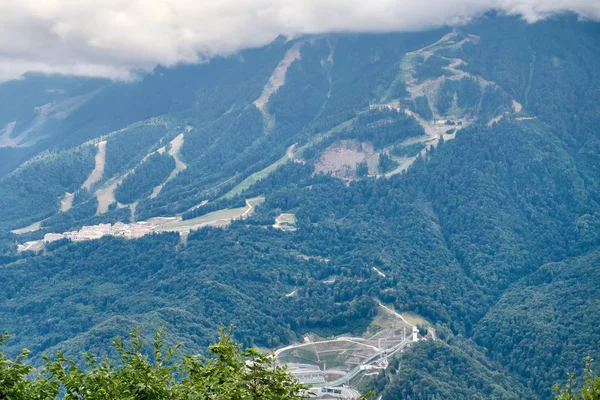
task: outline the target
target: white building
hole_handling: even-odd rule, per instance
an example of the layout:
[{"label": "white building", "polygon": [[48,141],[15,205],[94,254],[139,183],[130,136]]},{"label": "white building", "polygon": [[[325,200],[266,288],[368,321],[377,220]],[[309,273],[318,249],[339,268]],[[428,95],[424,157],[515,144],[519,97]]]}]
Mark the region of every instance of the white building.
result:
[{"label": "white building", "polygon": [[44,237],[43,241],[46,243],[51,243],[65,238],[66,237],[62,234],[52,233],[48,233],[44,235]]},{"label": "white building", "polygon": [[308,398],[325,399],[350,400],[360,400],[360,393],[356,390],[344,387],[322,387],[320,388],[314,388],[310,390],[311,395],[312,396]]},{"label": "white building", "polygon": [[303,365],[292,366],[294,365],[288,365],[289,369],[289,373],[301,383],[305,385],[325,385],[326,383],[324,374],[325,373],[315,366]]}]

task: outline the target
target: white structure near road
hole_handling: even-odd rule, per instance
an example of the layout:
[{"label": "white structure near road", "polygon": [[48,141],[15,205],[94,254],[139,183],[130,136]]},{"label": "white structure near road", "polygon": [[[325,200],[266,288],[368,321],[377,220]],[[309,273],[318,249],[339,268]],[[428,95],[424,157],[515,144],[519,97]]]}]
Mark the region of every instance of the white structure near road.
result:
[{"label": "white structure near road", "polygon": [[[420,335],[419,330],[415,323],[408,322],[402,315],[378,301],[381,314],[377,317],[377,331],[371,337],[363,337],[341,336],[333,338],[321,338],[315,335],[305,335],[303,342],[287,346],[276,350],[274,354],[279,365],[286,364],[290,372],[295,377],[303,384],[311,387],[310,391],[316,398],[325,399],[360,399],[360,394],[355,390],[347,387],[362,376],[376,375],[389,366],[389,361],[400,354],[420,340],[428,340]],[[413,321],[419,321],[418,316],[413,316]]]},{"label": "white structure near road", "polygon": [[315,386],[313,385],[318,385],[318,386],[326,384],[324,372],[320,370],[317,366],[306,364],[288,364],[288,372],[295,378],[304,385]]},{"label": "white structure near road", "polygon": [[360,400],[360,393],[354,389],[343,387],[322,387],[310,390],[311,399],[315,398],[318,399],[332,399],[355,400]]},{"label": "white structure near road", "polygon": [[[45,245],[63,239],[67,239],[74,242],[99,239],[105,236],[114,236],[131,239],[139,238],[152,233],[174,232],[179,233],[184,240],[190,232],[208,226],[221,227],[227,226],[232,220],[242,220],[248,218],[254,210],[255,207],[265,201],[263,196],[246,200],[246,207],[218,210],[195,218],[184,220],[181,215],[170,217],[155,217],[145,221],[141,221],[129,224],[118,222],[114,224],[101,224],[90,226],[83,226],[80,230],[61,233],[47,233],[42,240],[31,241],[18,246],[18,251],[39,251],[44,249]],[[41,228],[37,226],[36,230]]]}]

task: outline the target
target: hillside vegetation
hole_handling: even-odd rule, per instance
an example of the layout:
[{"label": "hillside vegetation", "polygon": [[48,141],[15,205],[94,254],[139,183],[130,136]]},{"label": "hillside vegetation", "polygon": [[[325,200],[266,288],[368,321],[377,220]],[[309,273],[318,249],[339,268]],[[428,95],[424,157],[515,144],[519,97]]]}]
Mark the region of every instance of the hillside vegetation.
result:
[{"label": "hillside vegetation", "polygon": [[[301,385],[280,366],[275,366],[271,357],[254,349],[243,350],[223,329],[218,342],[208,347],[209,357],[198,355],[185,355],[182,361],[176,361],[178,346],[166,348],[160,331],[156,333],[152,352],[146,350],[138,329],[134,329],[130,336],[130,343],[125,344],[120,338],[116,338],[113,344],[119,356],[118,368],[108,357],[100,360],[93,354],[86,354],[86,364],[83,368],[59,352],[53,360],[47,359],[42,369],[38,371],[23,362],[29,352],[24,350],[15,361],[7,360],[0,351],[0,394],[2,398],[18,400],[66,398],[82,398],[86,399],[105,398],[129,400],[144,399],[166,400],[185,399],[264,399],[268,400],[291,399],[304,399],[306,388]],[[9,337],[5,333],[0,339],[0,346]]]},{"label": "hillside vegetation", "polygon": [[[378,301],[421,316],[435,325],[440,341],[419,343],[378,377],[364,383],[384,398],[549,398],[554,382],[565,383],[567,371],[580,371],[585,355],[598,359],[600,212],[600,25],[567,16],[534,24],[490,14],[458,28],[415,33],[324,36],[275,41],[268,46],[202,64],[158,69],[136,84],[96,82],[103,87],[66,117],[39,127],[47,133],[29,147],[3,149],[12,155],[0,164],[0,283],[0,326],[15,335],[3,348],[11,358],[27,346],[35,356],[61,349],[75,359],[82,350],[101,354],[116,335],[125,335],[136,325],[151,333],[164,325],[168,341],[184,343],[183,350],[193,354],[216,339],[218,327],[236,324],[235,337],[245,345],[278,348],[312,332],[322,336],[363,333],[375,317]],[[57,241],[39,252],[15,252],[16,244],[98,223],[178,216],[184,221],[222,210],[239,208],[260,195],[266,200],[246,216],[222,228],[202,228],[183,238],[175,233],[152,234],[133,241],[114,237],[84,242]],[[88,190],[81,187],[93,171],[99,139],[107,142],[103,177]],[[55,77],[25,77],[22,88],[56,84]],[[71,210],[59,212],[64,193],[75,193]],[[174,137],[185,135],[176,159],[169,151]],[[100,211],[99,199],[113,188],[115,200]],[[282,215],[293,221],[293,229],[279,229]],[[20,109],[8,121],[34,118]],[[284,84],[262,96],[274,81],[281,83],[284,68]]]}]

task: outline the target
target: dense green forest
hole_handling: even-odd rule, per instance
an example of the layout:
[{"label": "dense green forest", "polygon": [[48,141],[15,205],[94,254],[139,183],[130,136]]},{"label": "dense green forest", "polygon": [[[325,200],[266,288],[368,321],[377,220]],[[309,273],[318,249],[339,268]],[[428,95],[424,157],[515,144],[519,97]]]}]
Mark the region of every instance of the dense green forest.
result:
[{"label": "dense green forest", "polygon": [[[554,382],[566,383],[568,371],[581,371],[585,355],[599,359],[600,139],[600,25],[569,16],[528,24],[516,18],[488,14],[455,30],[455,39],[478,37],[459,46],[449,45],[427,59],[417,59],[412,73],[418,85],[440,78],[429,93],[410,94],[414,83],[404,81],[405,56],[437,41],[451,30],[373,35],[335,35],[274,41],[271,45],[198,65],[161,68],[136,83],[63,83],[66,93],[96,93],[65,120],[53,120],[46,137],[30,148],[15,148],[0,166],[0,327],[15,335],[3,345],[7,357],[16,357],[24,346],[33,352],[32,362],[59,349],[79,362],[81,350],[103,355],[113,338],[141,325],[143,332],[163,331],[169,343],[183,342],[182,352],[194,354],[216,340],[219,326],[236,325],[234,336],[245,345],[272,349],[299,340],[309,331],[321,335],[362,334],[376,315],[379,301],[399,311],[415,313],[435,326],[439,341],[416,344],[376,378],[362,380],[363,389],[373,388],[383,398],[550,398]],[[102,222],[130,221],[133,209],[114,207],[100,215],[95,191],[128,174],[114,193],[120,204],[136,203],[135,219],[177,215],[186,221],[221,209],[244,207],[247,199],[264,195],[265,201],[246,219],[234,221],[226,228],[205,228],[192,232],[185,242],[177,233],[152,234],[133,241],[112,237],[86,242],[57,241],[39,253],[15,251],[17,243]],[[285,81],[262,110],[253,105],[286,52],[297,43],[302,54],[286,71]],[[315,164],[329,151],[334,164],[343,156],[355,159],[357,179],[343,180],[315,172]],[[104,174],[89,192],[81,187],[94,168],[95,145],[74,146],[101,135],[107,141]],[[181,133],[184,137],[180,155],[187,166],[166,183],[156,198],[148,198],[154,187],[165,182],[175,167],[174,157],[158,151]],[[272,228],[281,213],[294,213],[296,231]],[[369,176],[369,167],[384,175],[421,152],[407,171],[386,177]],[[31,121],[32,116],[16,106],[5,120]],[[72,209],[59,213],[60,201],[66,192],[75,193]],[[17,234],[9,231],[43,220],[39,231]],[[456,77],[445,68],[454,58],[464,61],[455,67],[467,74]],[[22,83],[0,84],[0,97],[14,92]],[[227,193],[253,174],[261,175],[244,189]],[[42,84],[38,76],[24,79],[33,89]],[[457,133],[453,140],[438,139],[442,133]],[[342,148],[350,140],[361,150]],[[16,170],[12,167],[37,154]],[[449,123],[429,123],[442,117]],[[31,108],[31,98],[21,102]]]},{"label": "dense green forest", "polygon": [[375,378],[375,382],[367,385],[375,389],[377,393],[381,393],[382,399],[412,398],[427,399],[433,398],[494,399],[521,399],[534,397],[532,393],[524,385],[517,383],[495,363],[485,358],[481,351],[463,338],[453,338],[447,341],[440,341],[433,343],[419,343],[403,357],[394,359],[384,374]]},{"label": "dense green forest", "polygon": [[60,201],[66,192],[73,192],[82,185],[93,169],[95,152],[93,146],[85,146],[65,152],[57,153],[44,153],[10,174],[0,179],[0,206],[4,210],[0,216],[0,227],[12,229],[22,227],[50,216],[58,211],[60,207]]},{"label": "dense green forest", "polygon": [[175,160],[167,153],[154,153],[130,174],[117,187],[115,194],[116,200],[124,204],[129,204],[134,202],[135,200],[147,197],[151,194],[153,189],[164,182],[175,168],[176,164]]},{"label": "dense green forest", "polygon": [[[218,342],[208,347],[209,356],[195,355],[185,355],[181,361],[175,360],[179,346],[166,347],[161,331],[156,332],[151,351],[146,350],[147,345],[141,338],[140,329],[134,329],[127,343],[118,337],[112,342],[118,355],[118,366],[108,358],[99,359],[95,354],[86,354],[83,368],[74,361],[67,358],[60,352],[51,360],[47,358],[43,367],[36,371],[24,361],[29,352],[25,349],[14,361],[6,359],[0,351],[0,397],[13,400],[72,398],[87,399],[104,398],[130,400],[145,399],[163,400],[190,399],[218,399],[222,400],[247,399],[265,400],[296,399],[300,400],[306,398],[305,393],[308,389],[287,373],[285,367],[275,365],[272,357],[252,348],[243,350],[239,344],[232,340],[229,332],[222,330]],[[0,337],[0,350],[4,341],[10,338],[7,333]]]},{"label": "dense green forest", "polygon": [[113,176],[125,173],[134,168],[146,156],[159,145],[165,145],[162,139],[169,134],[164,122],[156,121],[147,125],[130,127],[121,133],[107,139],[106,156],[104,171],[108,176]]},{"label": "dense green forest", "polygon": [[[596,345],[600,342],[600,334],[595,328],[599,323],[597,291],[600,284],[600,253],[596,250],[583,256],[555,263],[545,265],[507,291],[500,300],[477,326],[474,337],[475,341],[489,349],[491,358],[500,360],[525,379],[534,390],[549,396],[552,383],[564,378],[564,371],[556,367],[565,364],[574,366],[582,364],[582,353],[598,360],[600,353]],[[532,358],[528,354],[538,354],[542,356]]]}]

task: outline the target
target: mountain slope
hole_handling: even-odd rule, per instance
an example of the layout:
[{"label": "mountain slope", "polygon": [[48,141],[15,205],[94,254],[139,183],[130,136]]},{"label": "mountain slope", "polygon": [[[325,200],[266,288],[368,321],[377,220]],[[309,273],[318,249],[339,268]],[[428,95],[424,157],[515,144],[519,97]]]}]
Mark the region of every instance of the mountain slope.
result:
[{"label": "mountain slope", "polygon": [[378,378],[368,386],[377,388],[383,399],[411,398],[426,399],[442,398],[447,399],[517,399],[530,398],[534,395],[495,363],[489,360],[467,341],[460,338],[453,338],[446,343],[441,341],[420,343],[400,360],[393,363],[385,374]]},{"label": "mountain slope", "polygon": [[598,349],[596,345],[600,340],[597,328],[600,303],[597,293],[600,282],[600,254],[598,249],[588,254],[560,262],[545,265],[504,293],[501,299],[475,328],[474,338],[480,344],[488,348],[493,359],[500,360],[514,372],[522,376],[533,389],[545,396],[550,396],[552,383],[563,378],[567,366],[576,366],[579,371],[583,366],[583,357],[588,355],[596,360],[598,356]]},{"label": "mountain slope", "polygon": [[[200,65],[158,69],[136,83],[88,82],[101,89],[63,118],[50,118],[29,135],[28,147],[5,147],[0,180],[0,255],[0,325],[15,335],[6,348],[11,355],[25,345],[38,354],[65,347],[72,355],[82,350],[101,350],[111,338],[137,324],[150,331],[165,323],[168,335],[193,351],[212,340],[218,326],[234,323],[240,341],[271,348],[299,339],[309,331],[324,336],[364,332],[374,318],[379,300],[399,311],[415,313],[438,328],[440,342],[422,343],[410,350],[373,384],[385,398],[409,397],[501,398],[548,397],[551,384],[579,366],[584,355],[595,351],[597,292],[596,272],[600,207],[599,126],[600,48],[598,25],[566,17],[529,25],[515,18],[488,15],[462,27],[413,34],[333,35],[286,40]],[[239,220],[183,235],[164,233],[132,240],[110,237],[75,244],[64,240],[47,244],[43,251],[14,253],[15,245],[92,224],[138,221],[151,225],[160,217],[184,221],[240,207],[259,195],[266,199]],[[38,102],[60,103],[77,81],[62,83],[65,93],[44,92],[56,77],[25,77],[22,107],[6,111],[6,121],[35,121]],[[16,141],[18,130],[5,137]]]}]

